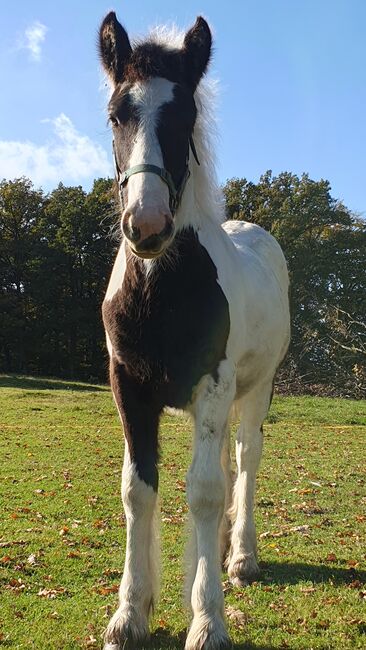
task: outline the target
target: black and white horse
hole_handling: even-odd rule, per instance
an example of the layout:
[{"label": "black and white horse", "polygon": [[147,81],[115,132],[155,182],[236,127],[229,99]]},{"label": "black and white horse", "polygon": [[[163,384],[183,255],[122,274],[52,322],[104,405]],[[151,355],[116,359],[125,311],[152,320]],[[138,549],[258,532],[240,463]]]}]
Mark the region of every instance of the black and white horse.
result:
[{"label": "black and white horse", "polygon": [[[278,244],[267,232],[252,224],[224,220],[223,204],[215,177],[210,138],[210,110],[212,102],[209,83],[203,79],[211,54],[211,33],[206,21],[200,17],[185,35],[156,29],[146,41],[131,45],[127,33],[111,11],[100,27],[100,53],[103,66],[111,82],[112,92],[108,107],[113,133],[114,154],[121,205],[122,240],[103,305],[103,315],[110,358],[110,375],[113,394],[123,424],[126,441],[122,480],[122,496],[127,522],[127,545],[124,571],[119,593],[119,606],[106,629],[105,648],[109,650],[142,645],[148,636],[148,618],[157,597],[158,581],[158,533],[156,528],[158,479],[158,429],[160,416],[165,406],[188,410],[194,421],[193,459],[187,475],[187,495],[192,518],[192,561],[186,589],[193,617],[186,642],[186,650],[219,650],[230,645],[225,623],[221,573],[221,558],[227,548],[228,575],[234,584],[245,584],[258,574],[253,506],[256,474],[262,451],[262,425],[270,404],[275,372],[287,349],[289,338],[288,280],[285,260]],[[228,420],[233,403],[240,412],[241,421],[236,440],[237,479],[232,490]]]}]

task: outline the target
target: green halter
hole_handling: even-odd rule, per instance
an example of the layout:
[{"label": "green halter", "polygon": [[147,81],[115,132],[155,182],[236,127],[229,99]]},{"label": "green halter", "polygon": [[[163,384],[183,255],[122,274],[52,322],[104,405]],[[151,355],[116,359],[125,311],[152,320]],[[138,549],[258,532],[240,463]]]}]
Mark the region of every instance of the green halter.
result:
[{"label": "green halter", "polygon": [[[163,168],[150,164],[140,164],[129,168],[123,172],[120,171],[116,157],[114,141],[113,142],[113,153],[117,179],[119,186],[121,199],[123,204],[123,189],[127,184],[130,177],[135,174],[147,172],[156,174],[167,184],[169,192],[169,203],[170,209],[173,215],[177,210],[181,201],[184,190],[190,174],[188,166],[188,156],[187,158],[185,171],[178,187],[176,187],[170,172]],[[199,163],[196,151],[192,137],[189,140],[192,152],[198,165],[201,163]]]}]

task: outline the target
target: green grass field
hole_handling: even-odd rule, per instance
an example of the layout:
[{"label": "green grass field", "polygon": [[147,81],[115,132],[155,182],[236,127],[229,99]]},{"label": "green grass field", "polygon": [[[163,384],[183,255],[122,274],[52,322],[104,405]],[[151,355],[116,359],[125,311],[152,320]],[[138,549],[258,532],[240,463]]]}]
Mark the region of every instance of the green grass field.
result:
[{"label": "green grass field", "polygon": [[[108,388],[56,381],[1,376],[0,380],[1,518],[0,543],[0,647],[45,650],[69,650],[102,647],[101,634],[115,606],[123,562],[125,530],[120,497],[120,475],[123,452],[121,429]],[[294,650],[366,648],[366,502],[365,403],[348,400],[302,397],[275,398],[265,429],[264,455],[258,478],[256,514],[262,579],[244,590],[231,587],[223,574],[229,629],[236,648],[271,650],[289,648]],[[161,471],[162,549],[163,570],[161,596],[152,624],[152,649],[183,649],[187,619],[182,603],[183,557],[187,511],[184,482],[191,455],[191,425],[185,418],[164,416],[161,428]]]}]

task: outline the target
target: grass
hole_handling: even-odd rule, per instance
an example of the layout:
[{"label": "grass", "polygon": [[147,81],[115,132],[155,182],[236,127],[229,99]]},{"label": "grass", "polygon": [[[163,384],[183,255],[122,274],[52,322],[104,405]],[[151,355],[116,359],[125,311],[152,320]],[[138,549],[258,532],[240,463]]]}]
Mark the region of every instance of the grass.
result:
[{"label": "grass", "polygon": [[[45,650],[76,650],[80,648],[101,648],[101,633],[115,606],[123,562],[125,527],[120,501],[120,473],[122,461],[122,435],[109,390],[102,386],[6,376],[0,377],[1,530],[0,535],[0,647]],[[231,588],[223,574],[230,633],[236,649],[271,650],[286,648],[304,650],[366,648],[366,576],[365,403],[348,400],[305,397],[275,398],[265,429],[265,451],[258,479],[256,512],[262,580],[245,589]],[[183,649],[187,618],[181,599],[186,512],[184,481],[191,454],[190,424],[182,417],[163,417],[161,431],[161,487],[163,570],[161,597],[152,624],[153,635],[152,649]]]}]

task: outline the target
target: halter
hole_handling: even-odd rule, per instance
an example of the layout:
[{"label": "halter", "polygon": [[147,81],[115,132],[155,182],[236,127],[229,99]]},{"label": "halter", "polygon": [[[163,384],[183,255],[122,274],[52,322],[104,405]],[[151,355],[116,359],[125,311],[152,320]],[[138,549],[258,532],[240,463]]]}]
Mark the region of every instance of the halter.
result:
[{"label": "halter", "polygon": [[[188,165],[188,154],[186,160],[185,172],[177,188],[169,171],[163,168],[150,164],[139,164],[129,168],[122,173],[117,162],[114,139],[113,142],[113,151],[114,161],[118,185],[119,185],[121,201],[124,209],[123,189],[127,184],[130,177],[135,174],[144,172],[153,173],[159,176],[164,183],[168,186],[169,194],[169,205],[172,215],[174,215],[180,204],[186,184],[190,175],[190,171]],[[198,165],[200,165],[192,136],[190,136],[189,141],[191,150]]]}]

